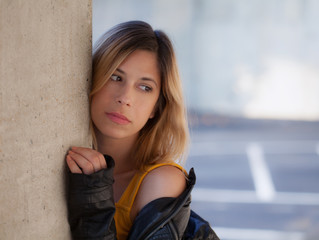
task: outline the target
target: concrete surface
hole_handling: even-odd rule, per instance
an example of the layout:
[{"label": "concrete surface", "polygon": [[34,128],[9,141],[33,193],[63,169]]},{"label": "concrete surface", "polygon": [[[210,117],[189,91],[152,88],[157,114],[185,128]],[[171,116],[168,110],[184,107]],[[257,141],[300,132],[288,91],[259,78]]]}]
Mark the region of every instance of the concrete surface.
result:
[{"label": "concrete surface", "polygon": [[23,1],[0,0],[0,9],[0,135],[0,239],[33,239],[70,239],[65,200],[65,153],[71,145],[90,146],[90,141],[88,127],[88,102],[87,93],[89,85],[91,72],[91,0]]}]

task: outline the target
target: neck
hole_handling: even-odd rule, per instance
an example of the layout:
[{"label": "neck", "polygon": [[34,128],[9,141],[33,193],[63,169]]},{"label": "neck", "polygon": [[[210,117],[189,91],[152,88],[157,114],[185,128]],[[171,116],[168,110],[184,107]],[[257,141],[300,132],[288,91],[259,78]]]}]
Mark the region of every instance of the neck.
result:
[{"label": "neck", "polygon": [[100,133],[96,132],[98,151],[104,154],[111,156],[114,160],[115,162],[114,175],[119,174],[130,171],[134,169],[135,169],[135,163],[132,157],[132,153],[135,142],[136,142],[137,136],[127,137],[129,138],[117,139],[111,138],[104,136]]}]

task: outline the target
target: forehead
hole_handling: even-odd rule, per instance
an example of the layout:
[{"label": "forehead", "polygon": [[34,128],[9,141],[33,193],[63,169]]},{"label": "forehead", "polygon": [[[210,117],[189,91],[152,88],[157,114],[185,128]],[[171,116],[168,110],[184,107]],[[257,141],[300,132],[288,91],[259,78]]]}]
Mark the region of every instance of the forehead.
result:
[{"label": "forehead", "polygon": [[124,60],[119,66],[119,68],[127,74],[132,74],[137,75],[140,77],[151,77],[155,79],[153,80],[160,81],[160,71],[158,65],[158,63],[157,54],[153,52],[145,50],[135,50],[135,51],[128,55]]}]

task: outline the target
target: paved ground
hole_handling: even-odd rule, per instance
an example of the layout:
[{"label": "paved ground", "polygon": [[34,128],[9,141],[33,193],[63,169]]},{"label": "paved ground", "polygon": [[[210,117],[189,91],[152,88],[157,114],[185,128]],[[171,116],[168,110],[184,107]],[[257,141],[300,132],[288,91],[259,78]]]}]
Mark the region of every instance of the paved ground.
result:
[{"label": "paved ground", "polygon": [[192,208],[209,221],[222,240],[315,240],[319,239],[319,123],[310,122],[250,121],[240,119],[228,121],[224,125],[222,120],[207,127],[199,126],[192,128],[192,144],[186,168],[194,167],[197,175],[197,183],[193,193],[193,199]]}]

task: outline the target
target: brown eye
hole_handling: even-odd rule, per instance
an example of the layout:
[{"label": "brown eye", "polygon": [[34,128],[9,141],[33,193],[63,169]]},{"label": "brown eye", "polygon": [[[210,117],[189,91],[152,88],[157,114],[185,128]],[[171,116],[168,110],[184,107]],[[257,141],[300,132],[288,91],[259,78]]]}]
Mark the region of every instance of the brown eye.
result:
[{"label": "brown eye", "polygon": [[117,75],[113,74],[111,77],[111,80],[114,81],[121,81],[122,80],[121,77],[120,77]]},{"label": "brown eye", "polygon": [[140,88],[141,89],[146,92],[151,92],[152,90],[152,88],[148,86],[145,85],[141,85]]}]

